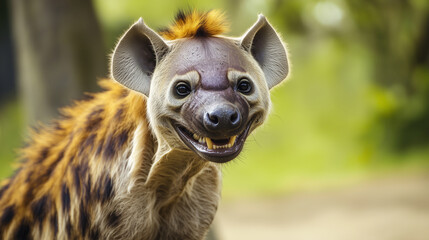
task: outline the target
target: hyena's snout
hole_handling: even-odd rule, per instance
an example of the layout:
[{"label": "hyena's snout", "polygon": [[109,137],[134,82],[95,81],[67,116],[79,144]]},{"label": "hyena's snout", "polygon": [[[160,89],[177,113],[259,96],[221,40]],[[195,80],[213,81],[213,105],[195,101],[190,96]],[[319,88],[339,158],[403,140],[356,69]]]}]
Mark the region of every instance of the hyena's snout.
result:
[{"label": "hyena's snout", "polygon": [[251,124],[248,120],[249,110],[249,106],[245,100],[239,96],[231,89],[223,91],[215,91],[197,90],[190,100],[182,107],[183,124],[175,127],[176,131],[183,142],[186,146],[205,159],[211,161],[219,163],[230,161],[239,154],[248,135]]},{"label": "hyena's snout", "polygon": [[238,108],[232,104],[228,103],[222,103],[220,104],[214,104],[207,109],[203,114],[203,124],[206,130],[212,132],[229,132],[234,131],[241,127],[242,123],[242,116]]}]

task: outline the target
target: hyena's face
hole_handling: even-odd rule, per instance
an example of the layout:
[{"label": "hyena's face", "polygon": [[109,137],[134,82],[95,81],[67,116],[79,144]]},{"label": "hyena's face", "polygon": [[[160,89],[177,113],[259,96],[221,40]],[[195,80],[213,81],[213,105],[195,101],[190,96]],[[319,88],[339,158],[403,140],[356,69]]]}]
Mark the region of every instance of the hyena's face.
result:
[{"label": "hyena's face", "polygon": [[155,126],[171,129],[166,131],[170,144],[190,149],[205,159],[216,162],[225,162],[234,158],[239,154],[248,135],[254,128],[262,123],[266,116],[270,106],[269,92],[263,72],[251,55],[239,47],[239,43],[235,40],[211,37],[209,38],[197,38],[175,41],[171,47],[171,51],[159,65],[154,74],[150,89],[149,106],[151,118],[151,123]]},{"label": "hyena's face", "polygon": [[166,142],[170,148],[189,149],[205,159],[220,163],[229,161],[239,154],[248,135],[252,131],[264,121],[270,108],[269,89],[281,82],[288,74],[288,62],[285,49],[278,35],[262,14],[256,23],[240,38],[230,38],[215,36],[198,36],[167,41],[146,26],[141,19],[130,28],[117,45],[112,60],[112,74],[115,80],[128,87],[148,96],[148,113],[151,126],[157,137]]}]

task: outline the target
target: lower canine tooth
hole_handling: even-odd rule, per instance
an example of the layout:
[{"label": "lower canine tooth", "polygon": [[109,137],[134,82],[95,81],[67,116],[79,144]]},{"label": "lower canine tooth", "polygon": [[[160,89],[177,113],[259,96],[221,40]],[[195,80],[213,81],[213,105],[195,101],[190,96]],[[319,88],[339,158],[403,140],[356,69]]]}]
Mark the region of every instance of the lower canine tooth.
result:
[{"label": "lower canine tooth", "polygon": [[193,137],[195,140],[199,140],[199,138],[194,132]]},{"label": "lower canine tooth", "polygon": [[206,136],[205,140],[207,144],[207,146],[209,149],[213,149],[213,143],[211,139],[207,137]]}]

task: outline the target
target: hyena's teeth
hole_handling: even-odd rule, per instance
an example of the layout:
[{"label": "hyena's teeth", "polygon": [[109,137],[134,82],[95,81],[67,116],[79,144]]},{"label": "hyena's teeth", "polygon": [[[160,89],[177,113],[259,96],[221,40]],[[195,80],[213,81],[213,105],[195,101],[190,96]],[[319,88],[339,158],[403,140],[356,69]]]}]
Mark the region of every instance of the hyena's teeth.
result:
[{"label": "hyena's teeth", "polygon": [[233,146],[235,142],[237,135],[233,136],[230,138],[230,139],[228,144],[227,144],[229,148]]},{"label": "hyena's teeth", "polygon": [[194,133],[193,136],[193,137],[195,140],[199,140],[201,138],[199,136]]},{"label": "hyena's teeth", "polygon": [[234,145],[229,144],[221,145],[217,145],[213,144],[213,149],[225,149],[230,148]]},{"label": "hyena's teeth", "polygon": [[206,136],[205,140],[207,144],[208,149],[213,149],[213,143],[211,139],[207,137]]},{"label": "hyena's teeth", "polygon": [[224,145],[218,145],[214,144],[212,140],[210,138],[206,137],[200,138],[198,139],[199,143],[206,143],[208,149],[227,149],[233,147],[237,136],[231,136],[228,143]]}]

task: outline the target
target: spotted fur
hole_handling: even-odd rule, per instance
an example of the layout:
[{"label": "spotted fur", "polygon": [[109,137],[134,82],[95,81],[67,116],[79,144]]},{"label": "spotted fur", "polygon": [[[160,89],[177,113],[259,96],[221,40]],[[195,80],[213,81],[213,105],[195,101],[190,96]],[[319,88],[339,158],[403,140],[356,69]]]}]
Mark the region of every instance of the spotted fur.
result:
[{"label": "spotted fur", "polygon": [[[61,110],[61,117],[48,126],[34,130],[27,145],[21,152],[19,165],[13,176],[2,182],[0,189],[0,239],[203,239],[214,217],[219,201],[221,180],[220,165],[204,159],[186,147],[164,121],[178,112],[180,108],[163,105],[169,95],[164,81],[154,81],[152,97],[148,98],[149,84],[142,82],[152,78],[165,80],[170,66],[180,66],[177,61],[160,59],[166,51],[177,55],[177,49],[169,49],[175,40],[167,44],[139,19],[120,41],[125,43],[116,48],[112,62],[112,75],[116,81],[109,79],[100,82],[104,92],[88,95],[84,100],[78,101],[72,106]],[[279,47],[283,48],[267,21],[261,15],[258,21],[243,39],[241,49],[236,39],[221,39],[214,35],[222,34],[226,29],[222,14],[217,11],[199,13],[195,11],[187,14],[179,13],[174,25],[161,33],[166,39],[179,39],[176,46],[183,47],[188,38],[198,37],[206,43],[225,44],[241,54],[240,62],[250,58],[246,66],[255,77],[255,84],[260,85],[259,94],[248,98],[256,118],[252,130],[261,124],[269,108],[269,89],[283,79],[287,70],[271,82],[265,83],[264,73],[248,51],[251,47],[253,38],[258,39],[253,45],[263,45],[256,35],[261,28]],[[151,68],[160,62],[164,65],[152,76]],[[273,69],[277,71],[284,63],[276,60]],[[136,52],[155,59],[136,58]],[[124,64],[125,69],[116,69],[114,64]],[[130,77],[137,77],[131,81],[123,81]],[[155,48],[150,51],[141,45]],[[279,60],[286,61],[284,53]],[[268,50],[275,48],[269,45]],[[135,65],[141,69],[135,70]]]}]

